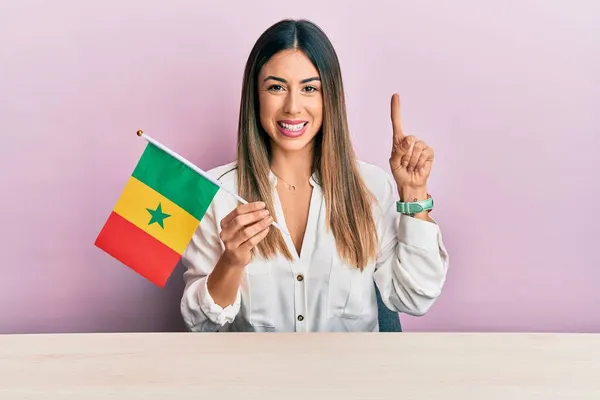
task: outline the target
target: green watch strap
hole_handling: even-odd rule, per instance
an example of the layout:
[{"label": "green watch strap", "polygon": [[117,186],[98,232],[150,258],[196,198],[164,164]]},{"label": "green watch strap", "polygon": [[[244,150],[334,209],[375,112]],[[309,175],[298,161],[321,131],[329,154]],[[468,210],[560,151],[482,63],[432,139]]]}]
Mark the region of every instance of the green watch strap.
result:
[{"label": "green watch strap", "polygon": [[425,211],[429,211],[433,209],[434,202],[432,197],[427,198],[429,199],[413,202],[405,202],[397,201],[396,208],[399,213],[406,214],[416,214]]}]

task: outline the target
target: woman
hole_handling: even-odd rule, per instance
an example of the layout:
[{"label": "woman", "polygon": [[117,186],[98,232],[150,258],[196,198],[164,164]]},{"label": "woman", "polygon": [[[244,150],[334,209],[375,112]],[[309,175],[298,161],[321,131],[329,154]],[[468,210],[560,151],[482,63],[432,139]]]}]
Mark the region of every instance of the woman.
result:
[{"label": "woman", "polygon": [[[375,283],[387,308],[412,315],[423,315],[439,295],[445,279],[448,261],[439,228],[426,211],[416,213],[402,209],[412,202],[431,202],[426,183],[433,165],[433,150],[413,136],[405,136],[401,126],[398,95],[392,96],[393,143],[390,163],[393,177],[378,167],[355,159],[349,136],[341,74],[336,53],[326,35],[315,25],[307,21],[284,20],[266,30],[252,49],[245,69],[238,131],[237,160],[208,171],[250,203],[242,206],[229,194],[220,190],[183,255],[185,287],[181,303],[182,316],[190,331],[378,331]],[[289,235],[272,226],[273,221],[278,222]]]}]

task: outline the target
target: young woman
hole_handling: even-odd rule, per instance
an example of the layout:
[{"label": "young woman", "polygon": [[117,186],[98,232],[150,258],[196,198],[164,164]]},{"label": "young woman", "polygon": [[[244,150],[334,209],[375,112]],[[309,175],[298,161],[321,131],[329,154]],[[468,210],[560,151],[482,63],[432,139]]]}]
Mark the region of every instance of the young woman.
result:
[{"label": "young woman", "polygon": [[[392,95],[391,112],[393,137],[390,161],[391,175],[378,167],[355,159],[348,129],[341,72],[336,53],[326,35],[313,22],[284,20],[264,31],[252,50],[245,69],[238,131],[237,160],[208,171],[250,203],[242,206],[229,194],[220,190],[183,255],[185,287],[181,303],[182,316],[190,331],[378,331],[376,285],[386,306],[393,311],[422,316],[439,295],[446,277],[448,258],[438,225],[428,214],[433,204],[427,190],[427,180],[433,167],[433,150],[422,141],[402,131],[398,95]],[[276,221],[289,235],[271,225]]]}]

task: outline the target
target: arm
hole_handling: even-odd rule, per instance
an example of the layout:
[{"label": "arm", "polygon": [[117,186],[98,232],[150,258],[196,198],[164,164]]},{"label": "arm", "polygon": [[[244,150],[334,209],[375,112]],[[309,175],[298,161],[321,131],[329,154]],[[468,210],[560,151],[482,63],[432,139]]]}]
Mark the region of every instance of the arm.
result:
[{"label": "arm", "polygon": [[[223,206],[222,199],[216,199],[210,205],[184,253],[182,261],[186,268],[184,275],[185,287],[181,305],[182,316],[189,330],[198,331],[211,331],[220,330],[227,324],[232,322],[239,312],[241,302],[240,283],[245,266],[251,261],[253,248],[268,234],[270,225],[273,220],[264,202],[255,202],[239,205],[217,223],[214,205],[218,203]],[[223,230],[218,230],[219,225]]]},{"label": "arm", "polygon": [[[381,199],[380,208],[380,216],[378,222],[378,232],[381,246],[377,259],[374,279],[381,293],[382,300],[386,306],[392,310],[412,315],[424,315],[429,309],[440,294],[445,281],[449,262],[448,254],[443,244],[441,232],[438,225],[425,212],[414,217],[399,214],[396,210],[395,203],[398,199],[397,195],[398,189],[394,180],[388,179],[385,195]],[[413,196],[418,194],[405,192],[400,194]]]},{"label": "arm", "polygon": [[223,329],[227,323],[231,323],[239,312],[241,301],[241,295],[239,290],[242,268],[229,268],[226,259],[222,257],[224,248],[220,239],[213,206],[213,202],[195,232],[182,257],[182,262],[186,269],[183,275],[185,286],[180,304],[182,317],[188,330],[193,331],[217,331]]}]

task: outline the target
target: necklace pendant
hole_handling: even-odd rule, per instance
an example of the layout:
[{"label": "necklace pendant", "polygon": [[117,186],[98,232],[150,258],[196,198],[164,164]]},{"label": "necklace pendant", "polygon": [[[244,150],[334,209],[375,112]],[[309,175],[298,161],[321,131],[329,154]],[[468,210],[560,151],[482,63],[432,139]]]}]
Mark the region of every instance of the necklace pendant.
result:
[{"label": "necklace pendant", "polygon": [[289,190],[294,191],[296,190],[296,187],[293,185],[289,185]]}]

